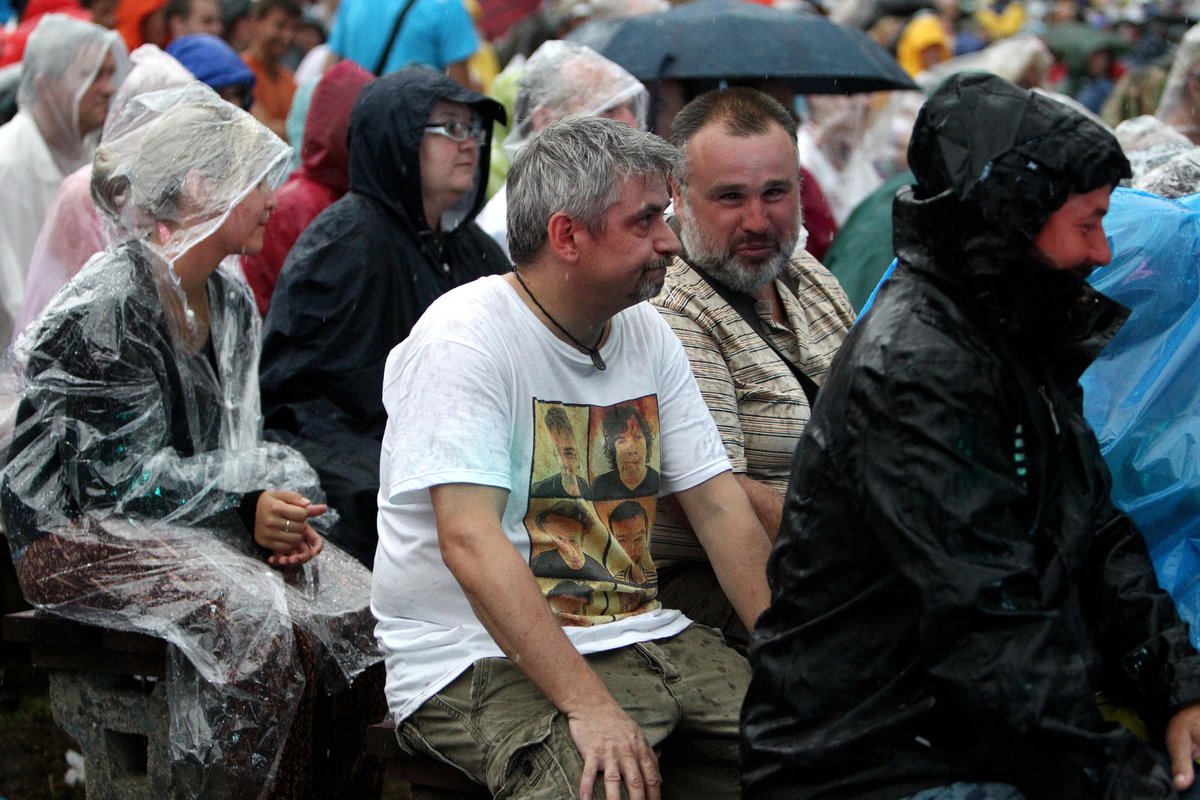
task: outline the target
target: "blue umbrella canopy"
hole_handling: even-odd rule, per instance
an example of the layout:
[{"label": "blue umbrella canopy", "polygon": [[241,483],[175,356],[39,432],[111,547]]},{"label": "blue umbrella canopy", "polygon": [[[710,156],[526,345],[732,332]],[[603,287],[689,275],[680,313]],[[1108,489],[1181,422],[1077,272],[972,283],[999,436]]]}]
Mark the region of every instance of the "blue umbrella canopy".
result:
[{"label": "blue umbrella canopy", "polygon": [[586,24],[567,37],[591,47],[644,81],[667,79],[749,80],[758,79],[785,79],[801,94],[846,94],[878,90],[919,89],[897,64],[896,60],[862,32],[816,15],[790,12],[739,0],[694,0],[662,12]]}]

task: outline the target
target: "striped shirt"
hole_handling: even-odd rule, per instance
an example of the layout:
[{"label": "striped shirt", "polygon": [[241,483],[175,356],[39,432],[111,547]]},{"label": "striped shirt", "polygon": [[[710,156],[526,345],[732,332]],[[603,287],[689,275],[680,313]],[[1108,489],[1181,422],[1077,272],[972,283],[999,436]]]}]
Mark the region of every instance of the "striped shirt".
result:
[{"label": "striped shirt", "polygon": [[[663,291],[652,301],[680,339],[702,393],[718,428],[734,470],[784,492],[790,475],[791,456],[810,415],[809,403],[794,373],[734,309],[723,300],[708,283],[677,257],[669,268]],[[819,386],[854,321],[854,311],[836,278],[809,253],[797,249],[786,270],[775,282],[788,320],[787,327],[773,321],[769,302],[755,300],[755,308],[778,349]],[[660,566],[681,560],[706,560],[704,551],[676,504],[660,503],[651,546],[654,562]]]}]

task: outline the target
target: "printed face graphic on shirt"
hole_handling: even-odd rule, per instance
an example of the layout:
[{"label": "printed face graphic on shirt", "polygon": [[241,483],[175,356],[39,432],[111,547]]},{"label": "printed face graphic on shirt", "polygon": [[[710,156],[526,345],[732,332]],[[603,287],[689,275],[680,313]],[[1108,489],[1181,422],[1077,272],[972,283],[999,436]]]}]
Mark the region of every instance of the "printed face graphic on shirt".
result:
[{"label": "printed face graphic on shirt", "polygon": [[530,537],[530,566],[557,618],[565,625],[591,625],[656,609],[657,577],[648,551],[660,478],[656,448],[658,417],[657,397],[649,396],[602,407],[534,400],[534,442],[525,525]]},{"label": "printed face graphic on shirt", "polygon": [[573,480],[577,475],[579,458],[573,434],[569,432],[552,431],[550,433],[556,449],[562,474],[565,478],[569,477]]},{"label": "printed face graphic on shirt", "polygon": [[582,548],[583,527],[576,519],[552,515],[545,520],[541,527],[550,537],[563,561],[573,570],[582,569],[585,563]]},{"label": "printed face graphic on shirt", "polygon": [[641,516],[617,521],[611,523],[612,533],[630,558],[635,564],[639,563],[646,552],[647,539],[646,520]]}]

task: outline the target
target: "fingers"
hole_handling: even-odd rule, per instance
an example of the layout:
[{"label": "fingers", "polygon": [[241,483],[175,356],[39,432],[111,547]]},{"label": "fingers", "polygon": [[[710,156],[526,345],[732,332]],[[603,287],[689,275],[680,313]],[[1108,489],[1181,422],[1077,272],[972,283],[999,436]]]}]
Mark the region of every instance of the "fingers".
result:
[{"label": "fingers", "polygon": [[322,515],[328,510],[328,505],[323,503],[310,503],[307,507],[307,516],[310,518]]},{"label": "fingers", "polygon": [[1194,764],[1193,760],[1198,749],[1194,746],[1189,730],[1183,726],[1176,727],[1168,727],[1166,745],[1171,760],[1173,781],[1175,788],[1181,791],[1190,787],[1194,779]]},{"label": "fingers", "polygon": [[623,782],[626,784],[629,800],[644,800],[644,792],[642,791],[640,775],[627,775],[623,781],[621,772],[615,770],[604,772],[604,783],[606,800],[621,800],[621,794],[620,789]]},{"label": "fingers", "polygon": [[309,539],[309,543],[311,550],[311,554],[310,558],[316,556],[323,550],[324,542],[324,538],[310,527],[309,526],[308,531],[310,535]]},{"label": "fingers", "polygon": [[303,542],[289,549],[275,553],[268,557],[267,562],[273,566],[292,566],[306,563],[319,554],[323,549],[324,541],[322,537],[310,528],[306,527],[306,531]]},{"label": "fingers", "polygon": [[309,500],[298,492],[287,490],[270,490],[265,493],[270,495],[279,500],[290,505],[301,506],[305,507],[311,504]]},{"label": "fingers", "polygon": [[591,800],[596,776],[596,763],[594,759],[585,757],[580,786],[580,800]]},{"label": "fingers", "polygon": [[612,742],[605,754],[585,758],[580,782],[580,799],[585,800],[592,798],[597,777],[603,780],[606,800],[621,800],[621,786],[625,787],[628,800],[661,800],[661,783],[656,756],[645,740],[641,739],[631,748],[619,748]]}]

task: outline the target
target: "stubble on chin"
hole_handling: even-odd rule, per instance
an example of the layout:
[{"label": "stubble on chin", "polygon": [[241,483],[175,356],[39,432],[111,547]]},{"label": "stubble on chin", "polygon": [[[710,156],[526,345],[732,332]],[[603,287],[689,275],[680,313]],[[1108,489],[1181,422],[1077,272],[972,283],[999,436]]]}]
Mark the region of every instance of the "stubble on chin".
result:
[{"label": "stubble on chin", "polygon": [[640,279],[631,295],[636,302],[643,302],[648,301],[658,295],[663,287],[664,280],[662,274],[669,266],[672,260],[670,257],[663,257],[645,265]]}]

